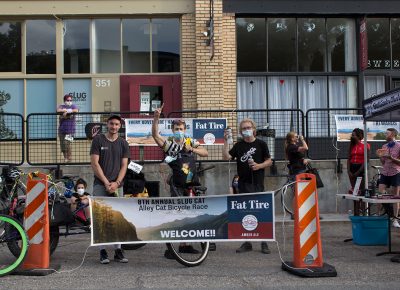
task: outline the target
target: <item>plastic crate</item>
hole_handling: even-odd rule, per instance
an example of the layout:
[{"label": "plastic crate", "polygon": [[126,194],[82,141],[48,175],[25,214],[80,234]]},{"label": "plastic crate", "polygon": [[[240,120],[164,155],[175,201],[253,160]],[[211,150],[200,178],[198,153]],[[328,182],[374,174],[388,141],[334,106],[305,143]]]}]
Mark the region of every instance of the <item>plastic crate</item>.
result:
[{"label": "plastic crate", "polygon": [[388,221],[386,216],[350,216],[350,219],[352,223],[352,229],[353,243],[359,245],[388,245]]}]

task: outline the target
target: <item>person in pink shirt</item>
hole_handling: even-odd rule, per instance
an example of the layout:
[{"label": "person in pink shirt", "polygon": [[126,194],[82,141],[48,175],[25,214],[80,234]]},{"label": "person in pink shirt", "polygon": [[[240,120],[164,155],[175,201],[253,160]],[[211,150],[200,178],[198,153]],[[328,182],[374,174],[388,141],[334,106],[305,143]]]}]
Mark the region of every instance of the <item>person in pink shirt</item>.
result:
[{"label": "person in pink shirt", "polygon": [[[356,127],[352,132],[347,162],[347,169],[348,175],[352,189],[353,190],[358,177],[364,177],[364,144],[362,141],[364,137],[364,131]],[[356,201],[354,203],[354,214],[357,215],[359,214],[359,209],[364,210],[362,202]],[[359,192],[358,190],[358,195],[362,195],[364,192],[364,182],[361,182]],[[370,150],[370,146],[367,142],[367,158],[369,161]]]},{"label": "person in pink shirt", "polygon": [[[394,195],[400,195],[400,143],[395,141],[398,134],[397,130],[393,128],[388,128],[386,132],[386,139],[387,143],[382,146],[382,148],[377,150],[377,154],[381,162],[383,167],[381,171],[381,176],[379,182],[379,192],[383,193],[384,192],[391,189],[390,193]],[[400,227],[400,224],[396,218],[393,222],[394,227]],[[398,206],[394,217],[397,217],[399,210],[399,204]]]}]

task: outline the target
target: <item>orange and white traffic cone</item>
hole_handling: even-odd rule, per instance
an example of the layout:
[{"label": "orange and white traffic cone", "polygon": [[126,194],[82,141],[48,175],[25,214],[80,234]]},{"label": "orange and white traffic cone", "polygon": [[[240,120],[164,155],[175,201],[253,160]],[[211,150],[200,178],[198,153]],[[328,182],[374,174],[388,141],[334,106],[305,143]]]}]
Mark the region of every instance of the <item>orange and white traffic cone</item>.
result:
[{"label": "orange and white traffic cone", "polygon": [[294,257],[293,262],[288,262],[282,263],[282,269],[299,276],[308,277],[336,277],[337,273],[334,267],[323,262],[320,229],[317,188],[315,175],[306,173],[296,175],[296,179],[294,205]]},{"label": "orange and white traffic cone", "polygon": [[48,190],[47,175],[39,173],[32,177],[30,173],[28,177],[26,201],[24,213],[24,226],[29,238],[30,243],[26,258],[22,266],[23,271],[19,271],[17,274],[27,275],[42,276],[55,272],[55,269],[49,269],[50,263],[50,249],[49,245],[50,241],[49,234],[49,222],[50,224],[48,206]]}]

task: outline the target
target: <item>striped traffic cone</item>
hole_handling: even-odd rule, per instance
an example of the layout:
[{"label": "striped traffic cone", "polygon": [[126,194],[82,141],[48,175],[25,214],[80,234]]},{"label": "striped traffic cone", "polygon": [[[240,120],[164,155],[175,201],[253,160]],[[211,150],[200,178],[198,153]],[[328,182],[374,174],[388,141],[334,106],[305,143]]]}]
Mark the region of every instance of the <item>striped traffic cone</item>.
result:
[{"label": "striped traffic cone", "polygon": [[49,269],[50,264],[49,231],[48,197],[47,175],[39,173],[33,177],[31,173],[28,177],[26,201],[24,213],[24,226],[30,241],[28,252],[24,262],[22,265],[22,271],[18,271],[17,274],[37,276],[43,276],[54,272],[56,269]]},{"label": "striped traffic cone", "polygon": [[306,277],[336,277],[337,273],[334,267],[323,262],[320,229],[317,188],[315,175],[306,173],[296,175],[294,206],[294,258],[293,262],[286,262],[282,263],[282,269],[299,276]]}]

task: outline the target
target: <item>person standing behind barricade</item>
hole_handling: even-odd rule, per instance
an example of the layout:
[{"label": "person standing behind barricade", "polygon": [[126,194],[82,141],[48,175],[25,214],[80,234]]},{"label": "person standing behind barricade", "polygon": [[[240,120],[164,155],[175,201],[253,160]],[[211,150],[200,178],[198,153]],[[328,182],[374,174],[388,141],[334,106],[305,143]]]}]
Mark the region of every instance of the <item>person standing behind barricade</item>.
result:
[{"label": "person standing behind barricade", "polygon": [[[353,191],[355,186],[357,178],[360,177],[364,178],[364,144],[362,141],[364,137],[364,131],[356,127],[352,132],[349,149],[347,163],[347,169],[348,175],[352,189]],[[354,201],[354,215],[359,215],[360,209],[364,212],[364,203],[358,201]],[[362,195],[364,191],[365,187],[364,182],[361,182],[358,195]],[[370,146],[367,142],[367,160],[369,160],[370,150]]]},{"label": "person standing behind barricade", "polygon": [[305,154],[308,150],[308,146],[304,139],[304,137],[294,132],[290,132],[286,135],[285,146],[285,153],[286,157],[289,162],[288,167],[290,175],[296,175],[300,173],[304,173],[307,169],[307,165],[308,161],[305,158]]},{"label": "person standing behind barricade", "polygon": [[57,113],[61,113],[59,120],[60,121],[59,126],[58,133],[60,141],[61,152],[63,153],[65,163],[66,162],[71,162],[72,154],[72,143],[75,132],[76,122],[74,113],[76,113],[79,111],[77,106],[72,103],[72,95],[66,94],[63,99],[64,100],[64,104],[59,105],[57,109]]},{"label": "person standing behind barricade", "polygon": [[[129,154],[129,146],[126,140],[118,136],[118,132],[122,124],[122,120],[120,116],[116,115],[111,115],[107,121],[107,133],[95,136],[92,142],[90,153],[91,164],[94,174],[93,196],[99,196],[118,197],[118,188],[121,187],[127,170]],[[127,263],[128,259],[124,257],[120,244],[115,244],[115,251],[114,260],[123,263]],[[103,247],[100,251],[100,262],[107,265],[110,261],[106,250]]]},{"label": "person standing behind barricade", "polygon": [[[377,156],[379,157],[383,167],[381,171],[381,176],[379,182],[379,192],[384,193],[388,189],[392,188],[391,194],[400,195],[400,143],[395,141],[398,134],[397,130],[393,128],[388,128],[386,132],[386,140],[388,143],[384,144],[380,150],[379,148],[376,152]],[[400,227],[400,224],[396,218],[393,222],[393,226]],[[399,204],[397,204],[397,210],[394,216],[397,218],[399,210]]]},{"label": "person standing behind barricade", "polygon": [[[196,165],[196,155],[203,157],[208,157],[208,151],[195,140],[185,136],[186,128],[186,124],[184,120],[174,120],[172,123],[172,128],[173,136],[167,139],[166,139],[160,135],[158,123],[164,104],[162,106],[154,111],[154,117],[152,125],[152,136],[159,147],[162,148],[166,155],[165,162],[169,165],[172,170],[172,177],[169,181],[171,196],[186,196],[186,186],[197,180]],[[179,252],[190,253],[198,253],[198,251],[191,246],[183,244],[181,244],[179,248]],[[166,249],[164,256],[172,259],[175,257]]]},{"label": "person standing behind barricade", "polygon": [[[245,119],[240,122],[239,129],[243,138],[244,139],[236,143],[229,151],[228,140],[229,131],[225,130],[224,136],[223,159],[228,160],[236,159],[237,170],[239,177],[238,182],[238,187],[239,193],[247,193],[264,192],[264,173],[266,168],[272,165],[271,158],[267,144],[263,141],[256,138],[256,125],[254,121],[250,119]],[[252,244],[247,241],[240,246],[236,251],[238,253],[246,252],[252,250]],[[261,250],[265,255],[270,253],[267,242],[261,242]]]}]

